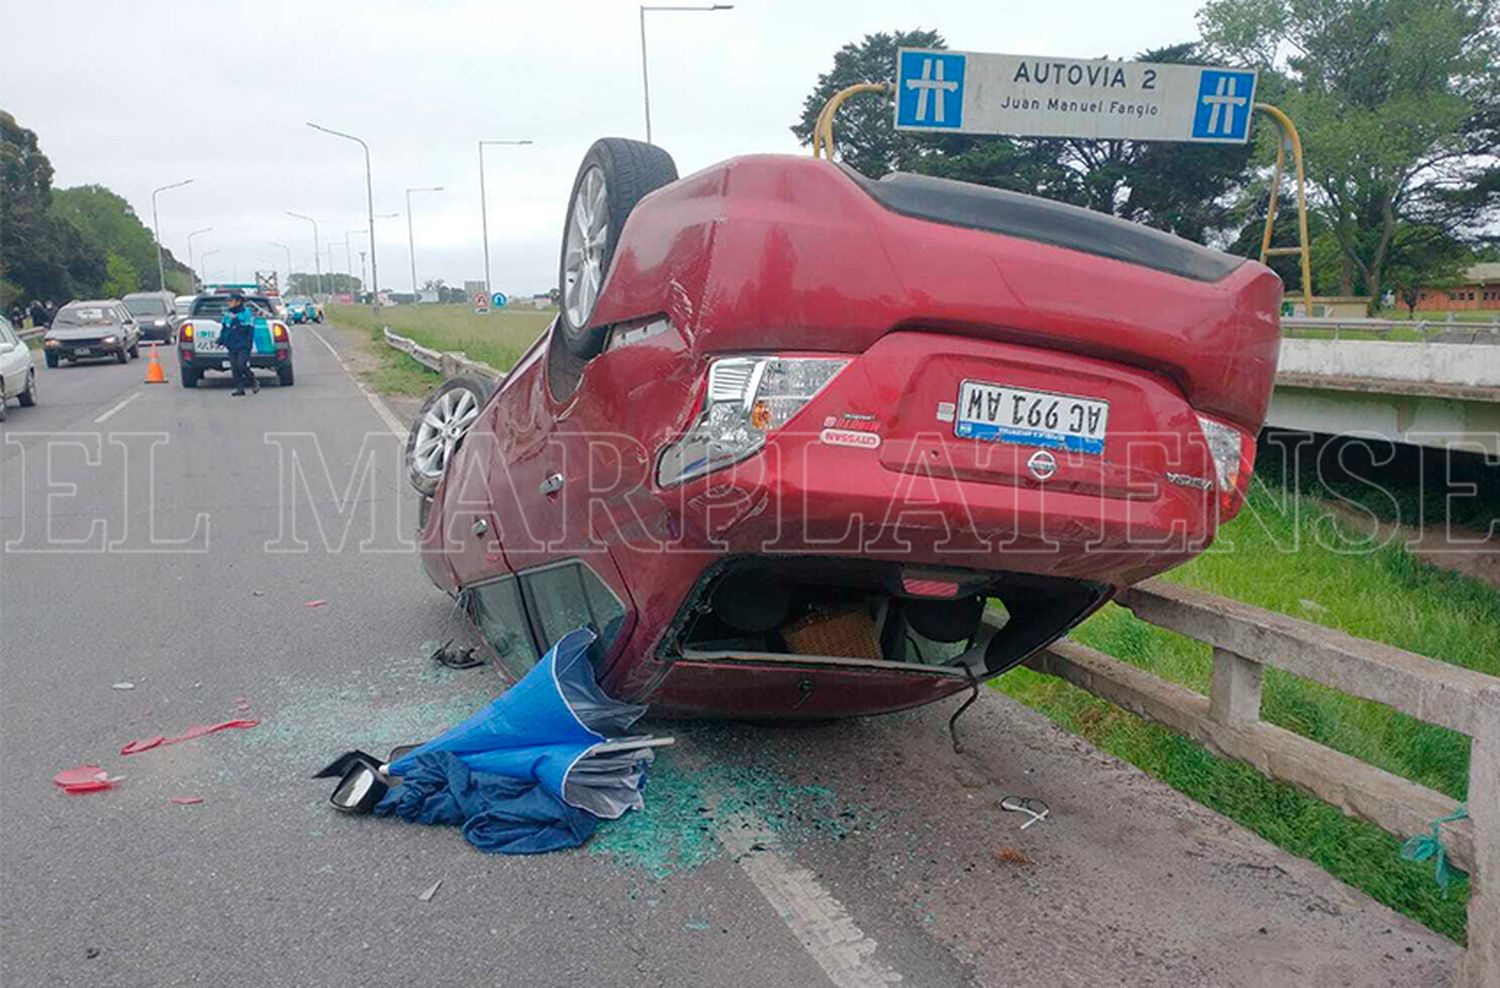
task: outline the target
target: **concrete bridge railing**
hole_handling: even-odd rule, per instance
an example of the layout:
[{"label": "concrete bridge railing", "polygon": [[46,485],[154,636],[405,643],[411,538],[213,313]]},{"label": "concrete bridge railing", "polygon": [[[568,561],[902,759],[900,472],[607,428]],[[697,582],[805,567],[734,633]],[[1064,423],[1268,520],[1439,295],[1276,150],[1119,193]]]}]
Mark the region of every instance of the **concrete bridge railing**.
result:
[{"label": "concrete bridge railing", "polygon": [[1142,620],[1208,644],[1213,648],[1211,691],[1207,697],[1067,639],[1032,657],[1027,664],[1200,742],[1221,755],[1248,764],[1268,778],[1293,785],[1401,839],[1429,831],[1433,821],[1457,809],[1453,799],[1266,722],[1259,718],[1264,668],[1270,666],[1469,736],[1472,740],[1468,803],[1469,819],[1442,827],[1443,842],[1451,860],[1471,875],[1467,949],[1458,983],[1469,988],[1500,986],[1500,679],[1269,611],[1161,581],[1150,581],[1124,592],[1117,601]]}]

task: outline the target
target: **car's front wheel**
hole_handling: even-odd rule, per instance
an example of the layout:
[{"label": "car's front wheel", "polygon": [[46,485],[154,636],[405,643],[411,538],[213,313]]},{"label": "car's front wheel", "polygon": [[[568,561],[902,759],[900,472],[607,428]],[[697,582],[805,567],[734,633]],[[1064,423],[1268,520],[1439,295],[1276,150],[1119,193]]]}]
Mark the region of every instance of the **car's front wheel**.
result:
[{"label": "car's front wheel", "polygon": [[45,352],[44,357],[45,363],[48,368],[57,368],[59,365],[59,358],[57,354],[53,352]]},{"label": "car's front wheel", "polygon": [[432,495],[454,454],[475,422],[493,387],[490,382],[474,377],[457,377],[448,380],[426,399],[410,429],[405,457],[409,480],[417,491],[426,496]]},{"label": "car's front wheel", "polygon": [[621,138],[605,138],[595,142],[585,156],[575,179],[566,218],[559,276],[561,294],[558,330],[566,349],[577,358],[589,359],[601,351],[606,329],[589,325],[627,217],[643,197],[678,178],[674,161],[666,151],[653,145]]},{"label": "car's front wheel", "polygon": [[117,361],[122,364],[127,363],[129,359],[129,355],[126,348],[122,347],[115,354]]},{"label": "car's front wheel", "polygon": [[23,391],[17,396],[20,405],[24,407],[34,407],[37,402],[37,388],[35,371],[29,369]]},{"label": "car's front wheel", "polygon": [[140,355],[139,348],[139,341],[129,347],[129,355],[130,359],[138,359]]}]

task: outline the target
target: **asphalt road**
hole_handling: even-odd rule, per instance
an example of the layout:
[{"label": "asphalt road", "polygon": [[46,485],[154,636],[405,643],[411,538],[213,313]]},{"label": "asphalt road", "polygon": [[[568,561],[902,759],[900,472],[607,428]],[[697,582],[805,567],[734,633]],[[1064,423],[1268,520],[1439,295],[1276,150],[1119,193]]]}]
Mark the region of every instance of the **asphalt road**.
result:
[{"label": "asphalt road", "polygon": [[[234,399],[222,378],[199,390],[143,385],[144,362],[42,370],[39,407],[15,410],[0,432],[0,667],[0,984],[9,985],[1146,985],[1431,985],[1447,980],[1457,948],[991,692],[964,720],[965,754],[948,747],[944,723],[953,704],[905,715],[795,729],[726,724],[657,725],[680,739],[653,774],[646,811],[602,827],[587,848],[529,859],[481,856],[453,830],[335,815],[311,772],[338,751],[422,740],[485,702],[502,686],[493,670],[445,671],[424,661],[426,650],[456,633],[447,598],[426,584],[409,542],[416,511],[399,472],[400,439],[321,339],[348,349],[353,335],[296,328],[298,385]],[[122,758],[126,742],[242,715],[259,723]],[[69,797],[49,782],[56,771],[92,763],[126,779],[114,791]],[[998,803],[1009,793],[1044,797],[1051,816],[1026,832]]]}]

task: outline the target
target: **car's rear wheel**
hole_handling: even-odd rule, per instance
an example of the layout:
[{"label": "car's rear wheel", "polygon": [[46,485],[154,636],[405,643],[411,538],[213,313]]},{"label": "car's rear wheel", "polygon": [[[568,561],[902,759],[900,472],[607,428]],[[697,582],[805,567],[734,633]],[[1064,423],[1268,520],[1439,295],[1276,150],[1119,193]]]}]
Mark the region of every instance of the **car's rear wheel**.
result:
[{"label": "car's rear wheel", "polygon": [[180,369],[180,375],[181,383],[184,388],[196,388],[201,377],[201,371],[192,367],[182,366]]},{"label": "car's rear wheel", "polygon": [[588,326],[611,264],[620,233],[631,211],[647,194],[677,179],[677,170],[670,154],[653,145],[621,138],[605,138],[595,142],[583,159],[573,186],[566,221],[559,276],[562,295],[558,328],[565,346],[573,355],[587,360],[602,349],[606,328]]},{"label": "car's rear wheel", "polygon": [[410,482],[419,493],[428,496],[433,494],[449,463],[478,416],[492,389],[492,385],[483,379],[465,376],[449,379],[426,399],[410,429],[406,451],[406,464]]},{"label": "car's rear wheel", "polygon": [[277,368],[277,374],[279,386],[284,387],[290,387],[294,385],[294,370],[292,364]]},{"label": "car's rear wheel", "polygon": [[37,388],[35,370],[30,370],[27,375],[25,386],[22,391],[17,397],[20,405],[24,407],[34,407],[37,402]]}]

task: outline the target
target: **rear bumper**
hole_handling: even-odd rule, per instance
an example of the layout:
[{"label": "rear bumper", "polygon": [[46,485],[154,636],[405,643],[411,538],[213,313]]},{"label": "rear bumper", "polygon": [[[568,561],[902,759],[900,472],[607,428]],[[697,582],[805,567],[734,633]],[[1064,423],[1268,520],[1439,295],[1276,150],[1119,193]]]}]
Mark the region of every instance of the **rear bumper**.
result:
[{"label": "rear bumper", "polygon": [[[230,367],[228,351],[211,352],[206,354],[196,351],[189,357],[179,350],[179,363],[181,367],[198,371],[209,370],[219,370],[228,371]],[[251,353],[250,364],[251,368],[276,369],[291,366],[292,357],[290,348],[283,348],[271,354]]]}]

